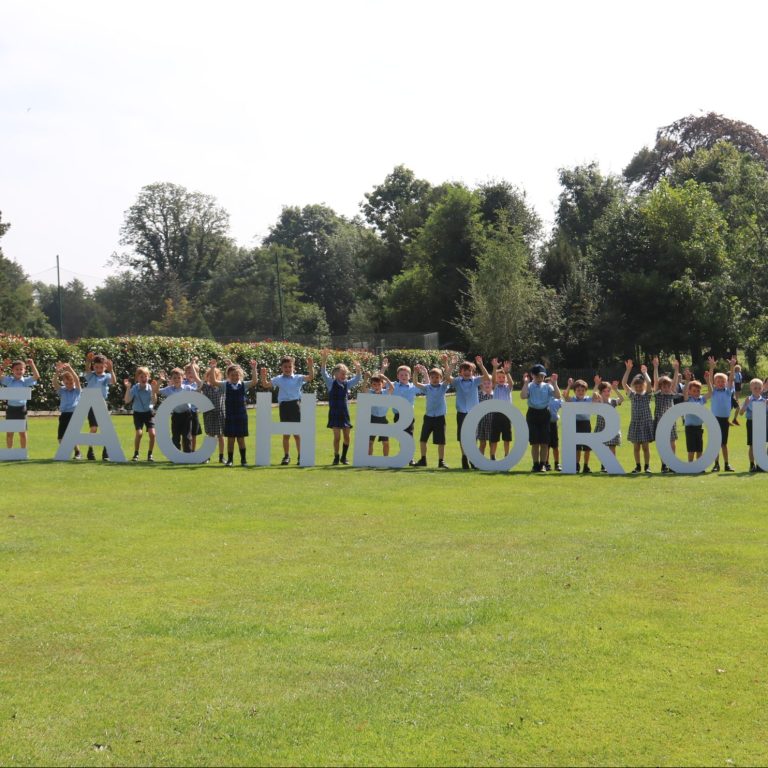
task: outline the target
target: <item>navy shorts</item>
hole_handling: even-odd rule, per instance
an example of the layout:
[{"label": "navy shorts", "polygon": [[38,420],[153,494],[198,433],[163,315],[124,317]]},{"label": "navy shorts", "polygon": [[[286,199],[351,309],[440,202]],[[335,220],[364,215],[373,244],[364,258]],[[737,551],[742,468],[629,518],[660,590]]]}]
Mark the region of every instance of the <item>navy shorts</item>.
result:
[{"label": "navy shorts", "polygon": [[293,400],[291,401],[284,401],[279,403],[279,416],[281,422],[301,422],[300,405],[300,400]]},{"label": "navy shorts", "polygon": [[[410,424],[405,431],[413,437],[415,421],[412,420]],[[396,423],[400,420],[400,413],[395,413],[394,416],[393,422]]]},{"label": "navy shorts", "polygon": [[27,414],[27,410],[25,406],[14,406],[8,405],[6,409],[6,420],[26,420]]},{"label": "navy shorts", "polygon": [[[591,422],[587,420],[576,420],[576,433],[591,433]],[[582,444],[577,444],[577,450],[585,451],[592,450],[589,446]]]},{"label": "navy shorts", "polygon": [[[387,424],[389,423],[386,417],[372,416],[371,417],[371,424]],[[389,442],[389,437],[382,435],[378,435],[378,442]],[[369,435],[369,442],[372,442],[376,440],[376,435]]]},{"label": "navy shorts", "polygon": [[141,431],[145,428],[148,430],[155,428],[154,414],[153,411],[138,412],[134,411],[133,414],[133,420],[135,431]]},{"label": "navy shorts", "polygon": [[58,424],[58,429],[57,436],[59,441],[62,440],[73,415],[73,412],[64,412],[59,415]]},{"label": "navy shorts", "polygon": [[433,444],[438,445],[445,445],[446,441],[445,436],[445,416],[441,416],[433,417],[425,415],[420,437],[420,442],[427,442],[431,434],[433,440]]}]

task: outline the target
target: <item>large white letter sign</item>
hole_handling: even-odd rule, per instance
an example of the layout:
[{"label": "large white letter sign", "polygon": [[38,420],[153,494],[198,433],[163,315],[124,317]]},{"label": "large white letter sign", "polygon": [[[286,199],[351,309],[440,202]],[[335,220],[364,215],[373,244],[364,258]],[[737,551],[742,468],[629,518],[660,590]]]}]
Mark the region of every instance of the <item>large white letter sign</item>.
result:
[{"label": "large white letter sign", "polygon": [[[82,390],[79,401],[62,440],[54,457],[55,461],[68,461],[76,445],[81,445],[93,447],[101,446],[105,448],[113,462],[125,462],[125,456],[119,442],[118,437],[100,389],[87,388]],[[92,409],[99,431],[98,433],[81,433],[81,428],[87,421],[88,412]]]},{"label": "large white letter sign", "polygon": [[[596,402],[564,402],[560,411],[562,428],[562,449],[561,456],[563,474],[576,474],[576,445],[587,445],[597,456],[609,474],[625,474],[624,470],[605,442],[616,436],[620,429],[620,419],[616,409],[606,403]],[[587,415],[602,415],[605,421],[605,429],[598,432],[576,433],[576,414]]]},{"label": "large white letter sign", "polygon": [[[766,408],[766,402],[753,402],[752,407],[752,425],[753,429],[752,434],[754,460],[758,467],[764,471],[768,471],[768,454],[766,450],[767,427]],[[765,436],[762,438],[758,438],[759,435]]]},{"label": "large white letter sign", "polygon": [[[508,471],[518,463],[524,456],[527,446],[529,433],[527,423],[522,413],[508,401],[492,400],[484,401],[472,407],[463,422],[460,436],[460,440],[464,453],[469,461],[479,469],[484,471],[497,472]],[[492,461],[481,454],[476,442],[476,433],[479,422],[484,416],[496,412],[501,413],[509,418],[514,432],[514,441],[511,451],[505,458]]]},{"label": "large white letter sign", "polygon": [[158,448],[170,461],[176,464],[200,464],[210,458],[217,445],[217,438],[205,435],[201,446],[191,453],[186,453],[178,449],[173,443],[168,427],[174,407],[188,403],[193,405],[202,413],[212,410],[214,406],[208,397],[197,391],[189,390],[172,394],[162,402],[156,413],[156,419],[158,427],[156,437]]},{"label": "large white letter sign", "polygon": [[[32,389],[29,387],[0,387],[0,400],[29,400],[32,396]],[[11,420],[5,420],[0,423],[0,434],[7,433],[16,433],[26,431],[26,421],[17,419]],[[0,449],[0,461],[5,461],[26,460],[28,456],[27,448],[9,449]]]},{"label": "large white letter sign", "polygon": [[[694,474],[702,472],[717,459],[721,443],[720,427],[714,415],[700,403],[683,402],[673,406],[667,410],[658,422],[656,433],[656,447],[662,462],[666,464],[673,472],[681,474]],[[700,459],[690,462],[681,460],[673,453],[670,443],[671,430],[676,420],[687,414],[701,418],[707,429],[707,445]]]},{"label": "large white letter sign", "polygon": [[[405,431],[414,418],[413,406],[404,398],[394,395],[374,395],[367,392],[357,395],[357,423],[354,437],[353,464],[360,467],[391,468],[401,468],[407,466],[409,461],[413,458],[415,445],[413,436]],[[388,456],[374,456],[368,455],[369,439],[380,435],[396,439],[399,443],[399,452]],[[399,418],[396,423],[378,424],[371,424],[371,410],[373,406],[392,408],[399,412]]]},{"label": "large white letter sign", "polygon": [[315,393],[304,393],[301,397],[301,420],[297,422],[273,422],[272,417],[272,395],[268,392],[259,392],[257,396],[256,466],[270,466],[271,440],[272,435],[299,435],[301,441],[300,466],[305,467],[311,467],[315,465],[315,417],[316,397]]}]

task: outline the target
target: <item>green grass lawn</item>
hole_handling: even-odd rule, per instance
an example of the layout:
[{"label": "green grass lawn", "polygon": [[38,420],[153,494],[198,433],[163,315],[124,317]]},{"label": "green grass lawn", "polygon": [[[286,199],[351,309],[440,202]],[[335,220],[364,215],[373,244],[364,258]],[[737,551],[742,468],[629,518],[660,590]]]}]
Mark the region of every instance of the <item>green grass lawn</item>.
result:
[{"label": "green grass lawn", "polygon": [[[330,432],[319,426],[317,468],[185,466],[53,462],[56,419],[30,420],[31,461],[0,465],[4,501],[0,520],[0,764],[566,764],[743,765],[768,763],[767,570],[766,474],[632,477],[529,475],[527,459],[505,476],[431,469],[383,470],[330,467]],[[732,460],[739,471],[747,468],[743,428],[732,430]],[[131,419],[114,417],[127,454],[131,447]],[[447,460],[459,466],[458,444],[451,439]],[[624,446],[619,457],[631,469],[630,448]]]}]

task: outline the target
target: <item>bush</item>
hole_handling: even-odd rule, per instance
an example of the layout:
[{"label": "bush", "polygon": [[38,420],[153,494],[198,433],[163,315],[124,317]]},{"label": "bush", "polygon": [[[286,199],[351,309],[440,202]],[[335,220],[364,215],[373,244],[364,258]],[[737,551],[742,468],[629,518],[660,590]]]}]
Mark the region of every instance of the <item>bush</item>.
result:
[{"label": "bush", "polygon": [[[112,360],[118,385],[110,390],[109,403],[116,408],[122,407],[124,390],[122,383],[125,378],[133,379],[137,367],[143,365],[149,368],[154,378],[161,369],[168,373],[174,367],[182,367],[196,357],[203,369],[213,357],[222,364],[226,359],[242,366],[247,379],[251,374],[249,360],[256,360],[259,367],[266,366],[271,377],[279,373],[279,360],[287,354],[296,358],[296,372],[306,374],[306,358],[311,355],[315,362],[315,378],[304,390],[316,393],[319,400],[327,400],[327,391],[319,371],[320,349],[290,342],[237,342],[223,345],[211,340],[184,337],[132,336],[105,338],[85,338],[72,343],[60,339],[36,338],[0,334],[0,359],[33,358],[40,372],[42,381],[33,390],[29,410],[57,410],[59,398],[51,385],[55,362],[69,362],[77,372],[83,373],[87,352],[101,353]],[[419,362],[428,367],[441,366],[441,350],[390,350],[387,375],[394,379],[398,365],[405,364],[412,368]],[[332,350],[328,359],[329,372],[336,363],[344,363],[353,371],[356,359],[367,372],[379,369],[381,357],[362,350]],[[255,389],[249,394],[249,402],[255,402]]]}]

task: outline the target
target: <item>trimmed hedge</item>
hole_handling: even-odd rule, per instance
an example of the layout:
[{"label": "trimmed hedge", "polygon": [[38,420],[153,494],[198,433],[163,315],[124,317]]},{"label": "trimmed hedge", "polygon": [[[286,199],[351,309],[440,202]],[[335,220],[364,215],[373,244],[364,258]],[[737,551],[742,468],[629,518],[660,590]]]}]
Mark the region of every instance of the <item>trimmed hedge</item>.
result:
[{"label": "trimmed hedge", "polygon": [[[109,401],[115,409],[123,406],[123,378],[133,379],[136,367],[146,365],[154,377],[160,369],[168,372],[175,367],[182,367],[197,356],[201,368],[206,367],[210,359],[229,360],[242,366],[248,378],[250,374],[249,360],[254,359],[260,366],[267,366],[270,376],[279,374],[279,360],[287,354],[296,357],[296,372],[307,374],[306,358],[312,356],[315,362],[315,380],[304,391],[315,392],[320,400],[327,400],[327,392],[319,372],[320,349],[289,342],[236,342],[224,345],[207,339],[135,336],[81,339],[72,343],[58,339],[34,338],[0,334],[0,359],[33,358],[41,375],[41,382],[33,390],[30,410],[57,410],[59,398],[51,386],[55,362],[69,362],[76,371],[83,372],[86,354],[90,351],[102,354],[112,360],[118,385],[111,390]],[[411,367],[418,361],[429,367],[439,363],[442,352],[434,350],[392,350],[388,352],[390,364],[387,374],[394,378],[398,365],[405,364]],[[364,370],[373,371],[379,368],[381,357],[362,350],[334,350],[329,354],[328,368],[341,361],[353,369],[355,359],[360,362]],[[248,397],[251,402],[255,402],[255,388]]]}]

